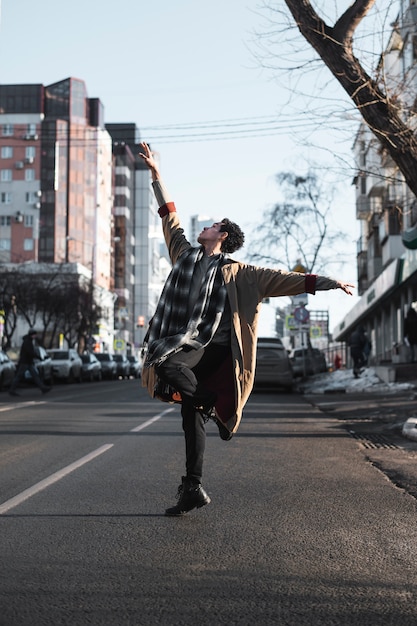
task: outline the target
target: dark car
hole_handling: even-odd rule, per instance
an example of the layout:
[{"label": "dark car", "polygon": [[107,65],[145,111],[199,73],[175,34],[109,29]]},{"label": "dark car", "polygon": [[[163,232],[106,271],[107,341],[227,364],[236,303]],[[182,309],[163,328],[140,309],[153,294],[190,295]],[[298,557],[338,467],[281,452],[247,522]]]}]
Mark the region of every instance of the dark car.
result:
[{"label": "dark car", "polygon": [[[42,346],[35,346],[35,350],[36,356],[34,360],[34,364],[38,371],[41,381],[50,385],[53,383],[53,369],[51,356],[47,352]],[[26,369],[25,376],[25,381],[32,381],[32,377],[30,371]]]},{"label": "dark car", "polygon": [[257,347],[257,359],[254,384],[256,388],[263,386],[273,388],[282,388],[292,392],[294,380],[293,373],[288,353],[280,338],[258,338]]},{"label": "dark car", "polygon": [[309,347],[302,348],[297,348],[293,350],[291,357],[291,362],[295,377],[303,377],[326,372],[328,369],[326,359],[324,353],[319,350],[320,349]]},{"label": "dark car", "polygon": [[113,380],[117,378],[117,365],[114,359],[112,354],[108,353],[95,353],[96,358],[100,362],[102,369],[102,377],[104,378]]},{"label": "dark car", "polygon": [[90,382],[102,380],[102,366],[100,362],[97,358],[95,354],[89,353],[81,354],[82,366],[81,372],[83,380],[90,381]]},{"label": "dark car", "polygon": [[119,354],[113,354],[113,358],[116,363],[117,367],[117,376],[123,378],[129,378],[130,374],[130,364],[126,356]]},{"label": "dark car", "polygon": [[130,366],[129,372],[132,377],[136,378],[140,378],[142,369],[142,362],[138,360],[137,356],[132,355],[128,355],[127,358],[129,362]]},{"label": "dark car", "polygon": [[6,353],[0,350],[0,390],[10,385],[14,377],[16,369],[15,365],[10,359]]}]

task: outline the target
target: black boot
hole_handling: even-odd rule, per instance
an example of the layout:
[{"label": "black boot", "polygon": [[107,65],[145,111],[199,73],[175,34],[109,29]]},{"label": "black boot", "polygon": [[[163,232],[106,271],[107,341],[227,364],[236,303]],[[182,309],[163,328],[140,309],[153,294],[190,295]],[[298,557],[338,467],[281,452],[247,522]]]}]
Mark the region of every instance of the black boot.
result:
[{"label": "black boot", "polygon": [[221,420],[217,417],[214,406],[217,399],[217,395],[211,392],[209,392],[199,405],[195,405],[196,410],[200,413],[206,423],[210,419],[215,422],[219,430],[219,434],[221,439],[225,441],[228,441],[232,439],[233,435],[226,427]]},{"label": "black boot", "polygon": [[223,423],[217,416],[214,411],[209,417],[215,422],[218,428],[219,432],[220,438],[225,441],[229,441],[232,439],[233,435],[226,427]]},{"label": "black boot", "polygon": [[195,508],[200,508],[211,502],[210,498],[198,481],[194,481],[186,477],[182,477],[182,483],[178,488],[177,499],[178,497],[178,503],[173,507],[166,509],[165,514],[167,516],[180,516],[185,514]]}]

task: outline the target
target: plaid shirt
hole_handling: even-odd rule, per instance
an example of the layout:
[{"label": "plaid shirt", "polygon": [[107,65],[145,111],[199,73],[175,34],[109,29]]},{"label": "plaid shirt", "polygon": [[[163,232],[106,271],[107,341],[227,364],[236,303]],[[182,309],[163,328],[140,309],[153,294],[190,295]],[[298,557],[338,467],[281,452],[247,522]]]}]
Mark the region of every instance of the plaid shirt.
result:
[{"label": "plaid shirt", "polygon": [[185,345],[198,349],[207,345],[211,340],[218,327],[224,310],[226,299],[226,290],[221,270],[222,265],[227,261],[224,254],[217,255],[210,261],[191,315],[187,315],[188,309],[190,289],[193,275],[196,265],[204,254],[203,248],[191,248],[183,253],[175,264],[166,282],[162,293],[146,339],[148,346],[147,357],[145,363],[145,367],[161,363]]}]

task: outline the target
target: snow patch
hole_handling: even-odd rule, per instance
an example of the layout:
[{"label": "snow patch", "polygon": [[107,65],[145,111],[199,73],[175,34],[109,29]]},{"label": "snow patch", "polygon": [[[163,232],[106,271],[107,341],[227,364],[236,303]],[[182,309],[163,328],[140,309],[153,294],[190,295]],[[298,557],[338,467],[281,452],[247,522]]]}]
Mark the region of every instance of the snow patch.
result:
[{"label": "snow patch", "polygon": [[381,380],[376,374],[374,369],[370,367],[364,369],[359,378],[355,378],[352,370],[337,370],[309,377],[308,380],[299,383],[298,388],[301,392],[311,394],[320,394],[332,392],[358,393],[363,392],[369,393],[376,392],[394,392],[413,389],[416,387],[411,383],[387,383]]}]

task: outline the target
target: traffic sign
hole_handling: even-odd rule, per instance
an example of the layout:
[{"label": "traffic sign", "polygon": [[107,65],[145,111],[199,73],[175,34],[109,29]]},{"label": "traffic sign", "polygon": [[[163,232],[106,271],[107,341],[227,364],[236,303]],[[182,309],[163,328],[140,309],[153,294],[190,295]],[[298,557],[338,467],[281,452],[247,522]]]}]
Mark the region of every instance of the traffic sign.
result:
[{"label": "traffic sign", "polygon": [[301,306],[297,307],[294,311],[294,317],[296,321],[302,324],[306,324],[309,320],[309,312],[305,307]]},{"label": "traffic sign", "polygon": [[286,315],[285,321],[285,325],[287,329],[292,330],[296,330],[297,328],[297,324],[293,315]]},{"label": "traffic sign", "polygon": [[320,326],[311,326],[310,331],[310,336],[312,339],[321,337],[322,333],[322,330]]},{"label": "traffic sign", "polygon": [[114,342],[114,349],[117,350],[123,350],[125,346],[125,341],[122,339],[115,339]]}]

